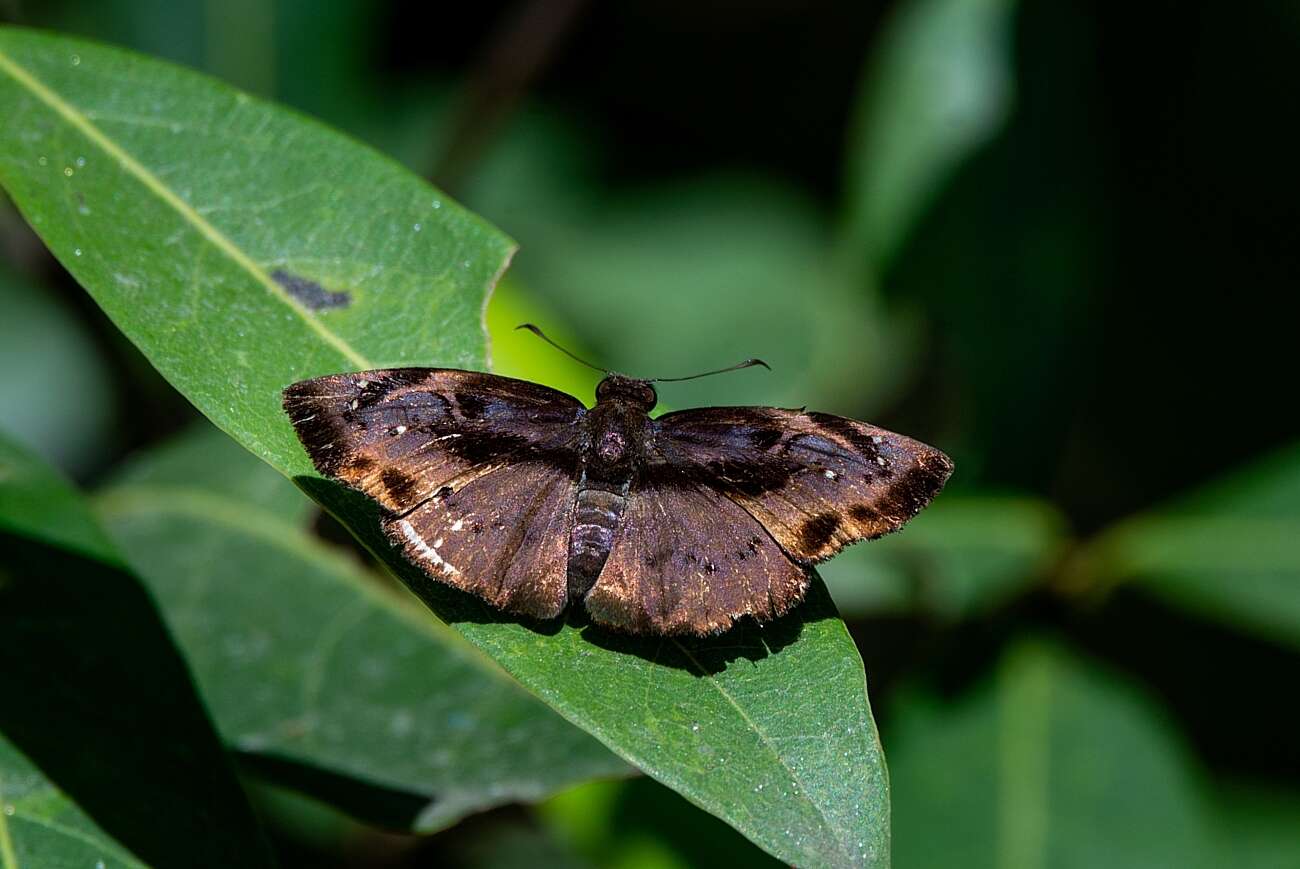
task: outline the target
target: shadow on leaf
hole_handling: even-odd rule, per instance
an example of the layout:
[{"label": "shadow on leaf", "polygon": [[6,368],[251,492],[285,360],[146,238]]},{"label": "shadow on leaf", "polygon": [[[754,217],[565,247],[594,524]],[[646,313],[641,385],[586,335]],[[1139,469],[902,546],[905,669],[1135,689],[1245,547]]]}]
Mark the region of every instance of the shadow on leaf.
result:
[{"label": "shadow on leaf", "polygon": [[362,544],[390,566],[398,566],[398,576],[418,598],[446,623],[515,624],[541,635],[554,636],[567,626],[578,630],[585,641],[608,651],[637,656],[658,665],[678,668],[700,676],[718,674],[735,660],[759,661],[798,640],[805,624],[839,616],[822,580],[814,570],[805,601],[783,617],[761,625],[747,618],[721,635],[709,637],[649,637],[622,634],[591,623],[585,612],[572,606],[563,617],[548,621],[527,620],[494,608],[476,596],[441,583],[407,561],[398,548],[390,544],[380,525],[381,510],[369,497],[335,481],[311,476],[294,477],[295,483],[357,535]]},{"label": "shadow on leaf", "polygon": [[237,752],[236,756],[243,769],[270,783],[293,790],[336,807],[357,819],[373,825],[405,833],[414,828],[422,813],[428,809],[434,798],[368,782],[358,777],[333,771],[285,757],[259,752]]},{"label": "shadow on leaf", "polygon": [[148,596],[133,576],[118,567],[15,534],[0,533],[4,580],[0,585],[0,632],[8,652],[0,676],[0,732],[106,832],[147,864],[162,866],[270,865],[270,860],[229,761],[193,687],[189,674]]}]

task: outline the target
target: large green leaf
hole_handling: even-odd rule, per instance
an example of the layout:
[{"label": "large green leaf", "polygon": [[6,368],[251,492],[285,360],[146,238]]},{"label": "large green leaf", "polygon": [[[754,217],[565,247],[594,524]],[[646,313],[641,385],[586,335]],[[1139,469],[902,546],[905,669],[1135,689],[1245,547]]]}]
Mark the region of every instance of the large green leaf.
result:
[{"label": "large green leaf", "polygon": [[[868,703],[862,662],[819,581],[800,611],[762,630],[751,625],[709,641],[633,640],[569,624],[542,631],[507,621],[480,602],[433,581],[396,555],[382,536],[374,503],[315,475],[279,408],[279,389],[300,377],[385,363],[482,364],[483,338],[479,321],[485,291],[510,253],[505,240],[388,161],[300,119],[192,73],[87,43],[10,30],[0,32],[0,111],[8,121],[0,134],[0,179],[50,247],[164,375],[220,426],[312,494],[442,617],[565,716],[623,756],[783,859],[803,865],[881,865],[889,859],[886,773]],[[276,269],[286,270],[304,303],[273,277]]]},{"label": "large green leaf", "polygon": [[0,109],[7,122],[0,136],[0,182],[51,250],[167,379],[221,427],[284,472],[302,470],[305,460],[291,430],[279,422],[280,390],[292,380],[329,371],[415,363],[467,366],[482,359],[481,312],[486,291],[511,255],[511,242],[394,163],[329,130],[184,70],[84,42],[9,29],[0,34]]},{"label": "large green leaf", "polygon": [[[253,755],[267,771],[390,826],[409,825],[423,831],[442,826],[469,812],[505,802],[537,799],[585,778],[625,774],[627,766],[526,692],[453,631],[433,620],[406,594],[381,587],[381,579],[310,534],[300,508],[309,503],[292,484],[220,433],[205,428],[139,461],[97,500],[104,522],[153,593],[195,673],[201,691],[226,742]],[[387,799],[365,802],[374,787],[388,790]],[[286,768],[285,761],[312,769]],[[333,777],[312,776],[316,768]]]},{"label": "large green leaf", "polygon": [[79,496],[61,478],[6,437],[0,437],[0,632],[6,653],[0,672],[0,866],[94,865],[95,858],[115,865],[270,866],[270,856],[224,751],[198,699],[180,657],[138,580],[127,572]]},{"label": "large green leaf", "polygon": [[1215,867],[1212,818],[1189,754],[1150,701],[1112,674],[1086,665],[1056,647],[1033,643],[1014,648],[1000,664],[995,679],[952,703],[919,693],[903,699],[889,733],[895,804],[894,848],[899,866],[1026,867]]},{"label": "large green leaf", "polygon": [[1168,601],[1200,615],[1227,622],[1300,648],[1300,447],[1291,447],[1259,462],[1254,466],[1165,507],[1128,519],[1098,537],[1073,565],[1072,581],[1085,587],[1108,587],[1128,580]]}]

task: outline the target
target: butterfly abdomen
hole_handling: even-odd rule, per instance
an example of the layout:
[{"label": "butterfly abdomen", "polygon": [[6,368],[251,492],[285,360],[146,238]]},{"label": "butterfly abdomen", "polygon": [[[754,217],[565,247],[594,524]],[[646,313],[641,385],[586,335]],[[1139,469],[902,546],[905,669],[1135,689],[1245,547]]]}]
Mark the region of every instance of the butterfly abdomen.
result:
[{"label": "butterfly abdomen", "polygon": [[609,555],[615,534],[625,507],[625,499],[622,494],[595,488],[583,488],[578,491],[573,525],[570,538],[568,572],[567,580],[570,600],[580,600],[594,584]]}]

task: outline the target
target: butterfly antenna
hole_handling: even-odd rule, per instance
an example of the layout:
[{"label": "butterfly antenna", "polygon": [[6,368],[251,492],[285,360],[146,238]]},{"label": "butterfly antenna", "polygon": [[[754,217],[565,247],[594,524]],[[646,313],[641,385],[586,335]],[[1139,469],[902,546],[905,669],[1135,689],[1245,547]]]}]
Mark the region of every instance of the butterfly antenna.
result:
[{"label": "butterfly antenna", "polygon": [[756,366],[760,366],[766,369],[771,370],[770,366],[760,359],[752,358],[728,367],[685,377],[663,378],[655,378],[652,382],[680,382]]},{"label": "butterfly antenna", "polygon": [[612,374],[609,370],[597,366],[582,359],[558,344],[547,336],[538,326],[530,323],[524,323],[515,327],[516,331],[522,329],[527,330],[543,340],[545,342],[580,364],[606,374]]}]

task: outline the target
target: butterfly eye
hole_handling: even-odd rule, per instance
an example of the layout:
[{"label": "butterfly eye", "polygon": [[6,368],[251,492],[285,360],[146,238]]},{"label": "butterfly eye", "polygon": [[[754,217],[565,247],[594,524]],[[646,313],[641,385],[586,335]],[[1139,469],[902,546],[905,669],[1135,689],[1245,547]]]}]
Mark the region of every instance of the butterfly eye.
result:
[{"label": "butterfly eye", "polygon": [[647,383],[638,383],[639,390],[638,403],[642,405],[647,412],[653,408],[657,403],[657,392],[651,384]]}]

